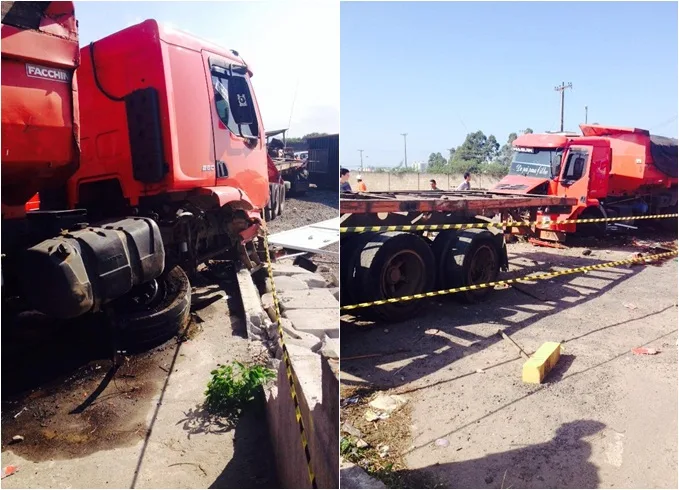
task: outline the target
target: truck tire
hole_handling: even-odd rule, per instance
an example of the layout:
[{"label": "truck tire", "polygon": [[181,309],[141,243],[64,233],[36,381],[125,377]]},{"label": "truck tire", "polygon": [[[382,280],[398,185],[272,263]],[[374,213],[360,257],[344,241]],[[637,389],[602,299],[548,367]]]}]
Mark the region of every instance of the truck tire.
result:
[{"label": "truck tire", "polygon": [[[379,233],[363,247],[360,259],[362,294],[365,302],[397,297],[408,296],[432,291],[435,275],[435,259],[430,246],[418,235],[400,232]],[[365,316],[380,320],[397,322],[402,321],[415,314],[424,306],[424,301],[419,299],[373,306],[369,308],[360,310]]]},{"label": "truck tire", "polygon": [[157,279],[157,292],[154,298],[144,305],[136,304],[133,297],[129,295],[118,300],[112,304],[113,311],[114,329],[117,329],[119,348],[135,352],[146,350],[161,344],[174,336],[188,325],[190,315],[191,297],[191,290],[188,277],[181,267],[176,266]]},{"label": "truck tire", "polygon": [[[599,238],[605,236],[607,229],[607,222],[600,222],[596,223],[578,223],[576,226],[576,235],[582,237],[594,237]],[[577,219],[597,219],[606,218],[607,215],[603,208],[599,206],[595,207],[593,206],[585,209]]]},{"label": "truck tire", "polygon": [[[496,237],[493,233],[485,229],[470,229],[459,232],[457,239],[454,243],[448,242],[451,246],[449,258],[441,264],[441,268],[444,288],[450,288],[467,287],[473,285],[487,283],[496,281],[501,267],[504,243],[500,247]],[[479,290],[454,293],[455,297],[465,303],[475,303],[484,300],[490,292],[492,288],[484,288]]]}]

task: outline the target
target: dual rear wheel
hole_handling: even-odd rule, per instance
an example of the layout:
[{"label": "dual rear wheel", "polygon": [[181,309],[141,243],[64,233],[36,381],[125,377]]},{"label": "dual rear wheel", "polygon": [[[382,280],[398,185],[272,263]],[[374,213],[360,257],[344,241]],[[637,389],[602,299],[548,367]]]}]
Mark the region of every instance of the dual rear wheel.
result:
[{"label": "dual rear wheel", "polygon": [[[436,291],[491,282],[496,280],[503,261],[507,258],[503,238],[485,229],[468,229],[470,230],[440,232],[432,242],[416,234],[397,232],[351,235],[344,239],[341,245],[341,300],[343,305],[386,300],[390,298],[401,298]],[[358,315],[387,321],[398,321],[414,315],[426,305],[426,300],[406,300],[352,310]],[[466,302],[476,302],[485,298],[491,289],[484,289],[455,293],[455,298]]]}]

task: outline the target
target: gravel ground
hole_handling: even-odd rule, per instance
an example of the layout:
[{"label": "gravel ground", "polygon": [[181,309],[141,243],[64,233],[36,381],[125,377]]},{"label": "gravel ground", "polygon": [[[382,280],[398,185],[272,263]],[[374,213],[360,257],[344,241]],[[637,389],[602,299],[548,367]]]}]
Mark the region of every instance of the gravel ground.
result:
[{"label": "gravel ground", "polygon": [[[677,488],[677,259],[655,265],[612,268],[565,276],[492,293],[487,301],[478,305],[461,305],[449,297],[430,302],[418,317],[393,325],[357,322],[350,316],[343,317],[341,341],[343,398],[357,393],[363,406],[377,389],[407,397],[409,420],[399,420],[394,432],[401,434],[404,425],[409,433],[407,442],[394,443],[386,436],[391,419],[376,421],[379,431],[357,420],[366,410],[343,410],[342,420],[360,428],[369,447],[389,446],[398,448],[383,461],[393,462],[385,481],[408,485],[454,488]],[[531,272],[556,270],[624,259],[640,249],[622,238],[559,250],[539,248],[523,243],[509,245],[511,271],[502,277],[521,276]],[[548,341],[562,342],[565,348],[558,364],[543,385],[526,385],[520,380],[523,362],[515,347],[496,334],[500,327],[529,353]],[[641,345],[659,350],[657,355],[635,356],[630,350]]]},{"label": "gravel ground", "polygon": [[[286,205],[283,214],[268,224],[270,234],[289,230],[337,217],[339,212],[339,200],[337,191],[324,190],[311,187],[305,196],[286,198]],[[333,275],[338,278],[339,264],[339,242],[325,249],[334,254],[317,254],[312,257],[312,261],[319,266],[319,272],[329,281]]]}]

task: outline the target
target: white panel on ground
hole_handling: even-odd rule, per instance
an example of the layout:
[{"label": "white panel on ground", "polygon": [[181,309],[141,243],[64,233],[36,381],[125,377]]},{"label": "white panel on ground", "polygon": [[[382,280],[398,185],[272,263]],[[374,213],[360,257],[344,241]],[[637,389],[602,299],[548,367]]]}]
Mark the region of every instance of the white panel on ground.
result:
[{"label": "white panel on ground", "polygon": [[340,217],[332,219],[271,235],[268,238],[269,243],[274,244],[289,249],[315,253],[331,253],[336,254],[336,252],[325,251],[323,248],[338,242],[340,235],[339,231],[340,221]]}]

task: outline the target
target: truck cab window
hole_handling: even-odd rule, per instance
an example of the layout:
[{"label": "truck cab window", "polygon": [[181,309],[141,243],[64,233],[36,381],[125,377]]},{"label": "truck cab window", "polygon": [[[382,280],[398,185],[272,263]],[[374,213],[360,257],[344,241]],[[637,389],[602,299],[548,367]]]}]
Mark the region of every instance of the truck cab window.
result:
[{"label": "truck cab window", "polygon": [[568,156],[564,170],[563,177],[562,177],[564,181],[578,181],[584,174],[588,155],[587,152],[579,151],[571,151]]},{"label": "truck cab window", "polygon": [[[237,72],[234,70],[229,74],[226,69],[216,66],[212,66],[211,68],[216,110],[219,117],[222,122],[228,129],[234,135],[246,138],[255,138],[259,136],[259,130],[254,109],[252,109],[252,117],[249,122],[239,124],[238,120],[234,116],[229,101],[234,99],[230,91],[235,83],[229,83],[233,78],[238,77],[245,79],[245,75]],[[247,83],[238,83],[239,87],[247,86]],[[251,101],[251,96],[248,92],[247,97]]]}]

